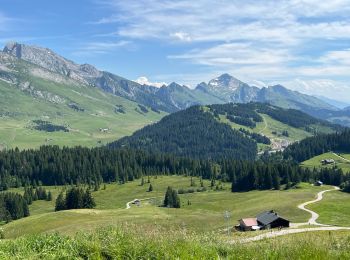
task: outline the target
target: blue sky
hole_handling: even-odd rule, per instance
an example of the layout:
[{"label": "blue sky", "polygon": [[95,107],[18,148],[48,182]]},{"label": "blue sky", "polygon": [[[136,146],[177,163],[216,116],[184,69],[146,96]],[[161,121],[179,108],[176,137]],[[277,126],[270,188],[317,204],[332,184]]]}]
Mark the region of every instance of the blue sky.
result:
[{"label": "blue sky", "polygon": [[15,0],[1,0],[0,11],[0,44],[13,40],[24,43],[45,46],[70,59],[80,63],[90,63],[101,69],[110,71],[133,80],[144,77],[153,83],[174,81],[194,87],[197,83],[209,80],[225,72],[251,84],[262,86],[280,83],[288,87],[305,93],[326,96],[350,103],[350,0],[317,1],[311,0],[270,1],[204,0],[191,1],[145,0],[132,1],[124,0],[77,0],[73,1]]}]

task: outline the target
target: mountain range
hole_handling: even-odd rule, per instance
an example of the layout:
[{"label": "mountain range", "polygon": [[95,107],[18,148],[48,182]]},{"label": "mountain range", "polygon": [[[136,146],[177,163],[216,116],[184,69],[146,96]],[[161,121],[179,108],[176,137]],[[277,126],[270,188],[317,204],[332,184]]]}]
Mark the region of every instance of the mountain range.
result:
[{"label": "mountain range", "polygon": [[[124,124],[118,124],[112,127],[114,132],[106,141],[130,134],[139,128],[138,121],[142,125],[156,121],[168,113],[172,113],[196,105],[260,102],[282,107],[301,110],[313,116],[343,125],[350,125],[350,108],[340,109],[318,98],[287,89],[281,85],[259,88],[245,83],[228,74],[223,74],[207,83],[203,82],[199,84],[193,89],[175,82],[158,88],[154,86],[143,85],[106,71],[102,71],[89,64],[78,64],[57,54],[48,48],[28,45],[13,42],[7,44],[0,53],[0,83],[1,98],[0,115],[13,118],[27,116],[20,122],[26,122],[39,119],[60,125],[71,125],[86,116],[86,122],[96,121],[96,119],[87,119],[93,115],[98,115],[100,121],[104,116],[104,121],[94,125],[94,131],[86,125],[70,129],[76,133],[84,133],[85,137],[98,136],[97,141],[104,136],[96,133],[96,129],[107,128],[110,123],[122,120]],[[25,129],[32,128],[29,123],[20,123]],[[128,116],[115,111],[123,111],[129,113]],[[0,130],[0,138],[2,132],[9,134],[4,130]],[[19,131],[15,135],[13,132],[10,136],[17,136]]]}]

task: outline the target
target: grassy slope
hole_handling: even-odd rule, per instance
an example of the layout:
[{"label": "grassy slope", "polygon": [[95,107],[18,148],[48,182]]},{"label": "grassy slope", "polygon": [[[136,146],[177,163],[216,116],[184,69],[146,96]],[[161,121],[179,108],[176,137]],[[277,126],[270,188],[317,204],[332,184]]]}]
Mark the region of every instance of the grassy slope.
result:
[{"label": "grassy slope", "polygon": [[[55,104],[39,98],[34,98],[18,89],[14,86],[0,80],[0,102],[2,111],[9,111],[15,114],[1,118],[0,133],[0,145],[3,147],[12,148],[17,146],[21,148],[37,147],[44,144],[53,144],[72,146],[76,145],[93,146],[115,140],[123,136],[128,135],[147,124],[157,121],[165,114],[159,114],[150,110],[148,113],[144,114],[137,112],[137,104],[128,100],[108,94],[102,92],[94,88],[80,86],[55,83],[41,79],[31,77],[30,80],[37,90],[48,91],[65,98],[68,103],[74,102],[86,110],[83,112],[77,112],[67,106],[67,104]],[[70,133],[58,132],[51,133],[33,130],[29,128],[32,119],[40,119],[61,125],[68,125],[71,129]],[[121,105],[126,109],[126,114],[114,113],[114,105]],[[111,130],[107,133],[101,133],[98,128],[108,128]],[[49,143],[45,141],[50,139]]]},{"label": "grassy slope", "polygon": [[350,194],[339,191],[325,193],[324,198],[321,202],[309,206],[307,207],[315,211],[320,214],[319,221],[322,223],[333,225],[344,226],[350,226]]},{"label": "grassy slope", "polygon": [[[342,168],[344,172],[350,172],[350,162],[346,161],[342,159],[330,152],[329,152],[314,157],[301,163],[302,166],[312,168],[316,167],[317,168],[324,167],[322,168],[329,167],[333,167],[333,164],[327,165],[323,165],[321,164],[321,160],[328,159],[334,159],[337,167]],[[349,154],[340,154],[345,158],[349,158],[350,156]]]},{"label": "grassy slope", "polygon": [[[307,220],[309,216],[306,212],[299,210],[296,206],[305,201],[313,199],[316,193],[327,187],[314,187],[308,184],[302,184],[302,188],[285,191],[255,191],[243,193],[230,193],[228,183],[225,191],[211,191],[181,195],[182,209],[171,209],[159,207],[153,204],[161,204],[166,187],[169,183],[176,188],[189,188],[190,178],[175,176],[164,176],[150,179],[155,191],[151,193],[147,193],[148,185],[139,186],[140,180],[122,185],[108,184],[106,190],[101,190],[93,193],[98,207],[93,210],[72,210],[53,213],[53,202],[38,201],[29,206],[32,216],[6,224],[3,228],[7,238],[17,237],[26,234],[57,231],[68,234],[72,234],[80,230],[91,230],[101,226],[129,223],[134,223],[142,225],[153,225],[167,228],[172,227],[186,228],[200,232],[213,231],[224,228],[226,224],[223,217],[223,212],[227,210],[232,214],[230,224],[234,226],[239,218],[254,216],[262,211],[273,209],[293,222],[302,222]],[[128,210],[124,209],[126,202],[137,199],[157,197],[151,201],[143,201],[141,207],[133,207]],[[60,189],[51,187],[55,197]],[[186,205],[189,199],[192,205]],[[199,180],[195,181],[199,186]],[[205,186],[210,185],[206,181]]]},{"label": "grassy slope", "polygon": [[[249,131],[265,135],[271,139],[285,139],[291,141],[297,141],[303,139],[307,137],[312,136],[312,134],[301,129],[296,128],[285,124],[278,121],[265,114],[260,114],[263,118],[265,122],[259,122],[256,127],[252,129],[235,123],[230,122],[226,117],[220,115],[220,121],[230,124],[233,128],[238,129],[243,128]],[[287,130],[290,136],[288,137],[281,136],[282,131]],[[273,132],[277,132],[277,135],[271,133]]]},{"label": "grassy slope", "polygon": [[[225,117],[227,116],[220,115],[220,121],[229,124],[233,129],[238,129],[242,128],[249,131],[261,134],[267,136],[272,142],[281,142],[282,140],[286,140],[292,142],[298,141],[308,137],[312,136],[312,134],[304,130],[293,127],[280,122],[276,120],[265,114],[259,114],[263,117],[264,121],[257,123],[256,127],[252,129],[248,127],[237,124],[230,121]],[[273,145],[258,144],[258,150],[261,151],[268,150]],[[289,134],[289,137],[282,136],[281,133],[285,130],[287,130]],[[327,132],[330,130],[325,128],[323,131]],[[274,131],[277,134],[273,134]]]}]

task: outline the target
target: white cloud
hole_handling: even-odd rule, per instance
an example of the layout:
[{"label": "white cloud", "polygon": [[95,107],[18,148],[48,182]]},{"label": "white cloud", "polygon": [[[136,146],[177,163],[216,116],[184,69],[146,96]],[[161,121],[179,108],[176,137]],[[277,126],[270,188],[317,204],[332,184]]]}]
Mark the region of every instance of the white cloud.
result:
[{"label": "white cloud", "polygon": [[87,43],[81,46],[77,51],[73,52],[73,55],[82,56],[92,55],[99,54],[106,54],[116,49],[129,47],[133,45],[131,41],[120,40],[122,41],[110,42],[93,42]]},{"label": "white cloud", "polygon": [[289,88],[306,94],[317,96],[322,96],[341,101],[348,102],[349,104],[350,96],[350,85],[343,82],[326,79],[318,79],[308,80],[296,79],[291,81],[283,82],[284,85]]},{"label": "white cloud", "polygon": [[140,77],[135,80],[133,80],[137,83],[142,84],[140,85],[145,85],[157,87],[159,88],[163,86],[164,85],[168,85],[167,83],[163,82],[150,82],[148,78],[144,76],[142,76]]},{"label": "white cloud", "polygon": [[197,82],[209,80],[212,75],[227,72],[243,80],[263,86],[265,82],[285,82],[294,88],[311,94],[312,89],[319,91],[328,96],[334,96],[335,89],[350,101],[349,86],[345,83],[350,81],[350,51],[348,42],[350,41],[350,0],[319,1],[315,0],[283,0],[279,1],[271,0],[262,1],[246,0],[221,0],[217,1],[205,0],[190,1],[184,0],[145,0],[133,1],[103,0],[102,4],[110,10],[114,10],[110,16],[103,17],[97,22],[115,24],[115,33],[120,37],[127,39],[156,40],[172,44],[182,43],[181,48],[176,48],[176,53],[168,53],[167,57],[172,60],[199,65],[200,70],[185,74],[181,73],[165,75],[166,81],[183,81],[180,83],[193,85]]},{"label": "white cloud", "polygon": [[332,64],[345,65],[350,66],[350,49],[344,49],[346,50],[332,51],[331,51],[327,53],[319,59],[320,62],[328,64]]},{"label": "white cloud", "polygon": [[205,49],[196,49],[184,54],[178,55],[170,55],[169,58],[174,59],[189,59],[197,63],[215,66],[245,65],[255,65],[259,64],[268,65],[279,64],[287,62],[295,58],[287,52],[289,50],[279,49],[275,50],[254,46],[252,44],[232,43],[224,44],[217,45],[213,47]]}]

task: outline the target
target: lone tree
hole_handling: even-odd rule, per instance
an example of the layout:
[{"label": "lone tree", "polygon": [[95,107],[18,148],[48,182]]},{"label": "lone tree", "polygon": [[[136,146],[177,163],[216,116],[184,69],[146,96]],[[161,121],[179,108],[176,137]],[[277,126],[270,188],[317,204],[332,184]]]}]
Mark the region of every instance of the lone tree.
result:
[{"label": "lone tree", "polygon": [[152,192],[153,191],[153,187],[151,183],[149,186],[148,192]]},{"label": "lone tree", "polygon": [[176,208],[180,208],[181,206],[180,199],[178,195],[176,190],[173,190],[169,185],[168,187],[165,195],[164,202],[164,207]]}]

